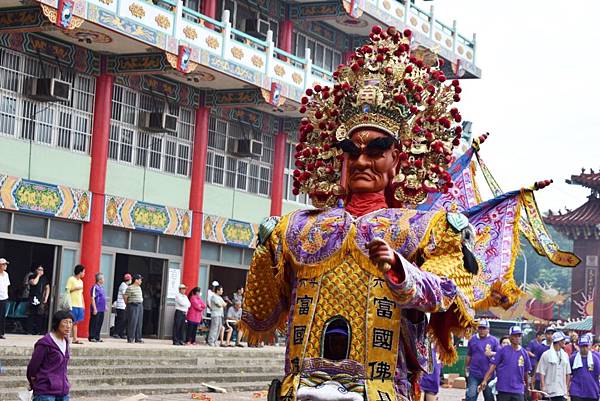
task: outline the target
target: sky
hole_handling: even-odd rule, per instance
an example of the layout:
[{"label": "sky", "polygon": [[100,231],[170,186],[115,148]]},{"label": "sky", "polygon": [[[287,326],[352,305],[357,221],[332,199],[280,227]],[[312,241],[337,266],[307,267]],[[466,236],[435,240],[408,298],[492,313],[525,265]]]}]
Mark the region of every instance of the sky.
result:
[{"label": "sky", "polygon": [[579,174],[582,168],[600,170],[600,71],[598,63],[600,59],[600,2],[579,0],[566,1],[514,0],[497,1],[485,0],[442,0],[428,1],[418,0],[416,5],[426,10],[434,4],[436,18],[449,25],[456,19],[459,33],[468,38],[475,32],[477,36],[476,64],[482,71],[482,79],[462,81],[462,99],[458,106],[464,120],[472,121],[474,137],[489,131],[491,135],[479,152],[504,191],[517,189],[545,179],[554,179],[553,185],[535,193],[541,211],[576,208],[585,202],[590,190],[564,182],[573,174]]}]

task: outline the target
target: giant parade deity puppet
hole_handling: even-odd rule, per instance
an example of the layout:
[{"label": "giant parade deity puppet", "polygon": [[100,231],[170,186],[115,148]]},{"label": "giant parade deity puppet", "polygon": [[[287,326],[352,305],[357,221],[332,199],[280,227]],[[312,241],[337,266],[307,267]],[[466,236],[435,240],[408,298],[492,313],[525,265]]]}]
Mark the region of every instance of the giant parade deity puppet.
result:
[{"label": "giant parade deity puppet", "polygon": [[295,190],[309,193],[315,208],[265,220],[260,226],[259,242],[249,270],[241,325],[251,343],[270,340],[277,330],[286,330],[285,378],[270,388],[271,400],[392,401],[414,400],[419,376],[427,367],[427,354],[433,342],[443,363],[452,363],[457,359],[452,337],[468,335],[475,326],[474,309],[512,305],[520,294],[511,275],[474,284],[480,268],[472,250],[476,246],[473,228],[465,214],[450,211],[418,209],[433,194],[446,192],[454,185],[447,169],[453,162],[453,148],[461,140],[460,113],[452,104],[460,100],[461,89],[458,81],[447,82],[443,72],[410,56],[410,31],[373,27],[369,42],[357,50],[349,64],[336,70],[332,87],[315,86],[302,101],[299,143],[296,148]]}]

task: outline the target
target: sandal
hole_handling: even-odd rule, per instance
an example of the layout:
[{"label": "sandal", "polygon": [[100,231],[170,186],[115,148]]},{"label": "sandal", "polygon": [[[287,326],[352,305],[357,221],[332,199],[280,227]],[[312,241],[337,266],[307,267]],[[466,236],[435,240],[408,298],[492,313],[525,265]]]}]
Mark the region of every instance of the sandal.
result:
[{"label": "sandal", "polygon": [[79,340],[75,340],[77,341],[73,341],[72,344],[83,344],[83,342]]}]

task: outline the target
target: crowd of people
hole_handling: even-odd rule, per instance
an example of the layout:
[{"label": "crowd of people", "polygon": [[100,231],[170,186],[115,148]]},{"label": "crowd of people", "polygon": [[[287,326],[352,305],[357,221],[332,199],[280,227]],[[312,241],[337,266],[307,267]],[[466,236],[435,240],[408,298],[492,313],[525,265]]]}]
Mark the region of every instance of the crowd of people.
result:
[{"label": "crowd of people", "polygon": [[600,353],[598,341],[594,342],[593,336],[588,333],[580,337],[574,332],[565,334],[552,326],[536,333],[536,337],[525,347],[522,346],[523,331],[519,325],[511,327],[508,334],[508,344],[499,341],[489,333],[489,323],[483,320],[479,324],[478,333],[469,340],[465,370],[467,381],[466,401],[477,400],[478,394],[483,393],[484,401],[522,401],[526,399],[537,400],[546,399],[554,401],[563,401],[567,399],[574,401],[598,401],[600,397]]},{"label": "crowd of people", "polygon": [[[101,332],[106,316],[109,316],[112,307],[115,315],[114,324],[109,332],[113,338],[127,339],[129,343],[143,343],[142,334],[143,326],[150,317],[145,312],[148,295],[142,291],[143,275],[126,273],[118,288],[116,298],[112,303],[105,291],[103,273],[95,274],[95,283],[90,289],[90,305],[84,305],[84,286],[85,266],[76,265],[72,274],[67,280],[64,291],[60,297],[59,308],[70,311],[72,318],[70,340],[72,344],[83,344],[78,335],[78,328],[84,318],[85,310],[88,306],[90,312],[88,342],[102,342]],[[206,341],[209,346],[242,346],[237,331],[237,326],[242,314],[243,287],[239,287],[230,297],[223,295],[223,288],[215,280],[209,289],[206,305],[203,299],[200,288],[196,287],[187,292],[187,287],[182,284],[175,299],[175,312],[173,326],[173,345],[196,345],[196,333],[200,327],[208,326]],[[46,324],[49,310],[50,283],[45,275],[44,266],[38,265],[24,278],[22,299],[27,299],[25,330],[28,334],[43,335],[47,330]],[[0,339],[4,339],[10,281],[8,270],[9,261],[0,257]],[[232,345],[232,337],[236,341]]]},{"label": "crowd of people", "polygon": [[[600,401],[600,341],[589,334],[578,336],[576,332],[564,333],[551,326],[539,331],[525,348],[522,344],[523,333],[520,326],[512,326],[507,335],[499,339],[490,334],[489,321],[480,320],[478,331],[468,342],[465,369],[467,381],[465,401],[476,401],[481,392],[485,401],[519,401],[548,399],[554,401]],[[50,332],[37,341],[27,372],[27,377],[35,394],[55,394],[60,401],[60,395],[68,394],[68,382],[66,378],[66,367],[69,357],[69,344],[80,344],[77,327],[83,319],[85,308],[83,296],[85,267],[78,264],[67,281],[61,303],[62,309],[54,314]],[[223,296],[223,287],[215,280],[208,291],[207,304],[203,300],[200,288],[195,287],[188,291],[187,285],[181,284],[175,298],[175,310],[172,336],[173,346],[196,345],[199,326],[206,326],[206,344],[215,347],[243,346],[237,328],[242,315],[243,287],[238,288],[231,297]],[[142,343],[142,324],[144,316],[142,284],[143,276],[126,273],[118,289],[114,307],[116,314],[112,337],[125,339],[129,342]],[[30,308],[28,326],[35,334],[43,330],[43,317],[47,310],[49,284],[44,275],[43,266],[38,266],[27,277]],[[96,273],[94,284],[90,290],[90,303],[89,342],[101,342],[101,329],[106,312],[110,310],[110,303],[105,292],[103,273]],[[441,366],[433,348],[432,372],[423,376],[420,383],[426,401],[433,401],[439,391]],[[8,261],[0,257],[0,339],[4,337],[4,313],[10,282],[7,271]]]},{"label": "crowd of people", "polygon": [[[481,393],[485,401],[523,401],[527,400],[576,401],[600,401],[600,339],[595,338],[590,332],[580,336],[573,331],[566,334],[552,326],[539,331],[525,348],[522,344],[523,334],[521,326],[510,327],[508,334],[499,340],[491,334],[489,322],[485,320],[480,320],[477,333],[468,340],[465,373],[467,384],[464,401],[477,401]],[[430,372],[421,376],[420,385],[424,401],[435,401],[440,388],[441,364],[432,345],[432,362]]]}]

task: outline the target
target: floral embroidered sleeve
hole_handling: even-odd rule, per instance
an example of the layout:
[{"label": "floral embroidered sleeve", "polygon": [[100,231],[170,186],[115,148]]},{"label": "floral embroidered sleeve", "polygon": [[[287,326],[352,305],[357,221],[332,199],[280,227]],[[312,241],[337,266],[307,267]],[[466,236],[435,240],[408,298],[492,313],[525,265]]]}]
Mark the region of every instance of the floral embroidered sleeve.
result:
[{"label": "floral embroidered sleeve", "polygon": [[[422,271],[404,258],[402,255],[396,254],[400,262],[398,267],[403,270],[402,274],[394,269],[390,270],[386,275],[387,283],[397,296],[397,301],[403,308],[410,309],[415,309],[425,312],[437,312],[446,310],[453,300],[457,293],[457,288],[453,281],[445,278],[441,278],[433,274]],[[403,275],[404,280],[399,282]]]},{"label": "floral embroidered sleeve", "polygon": [[452,335],[461,336],[468,335],[477,326],[471,306],[473,295],[473,276],[465,269],[464,264],[460,232],[448,223],[445,212],[440,212],[432,220],[419,248],[416,260],[422,261],[418,267],[400,256],[402,272],[392,270],[385,275],[390,286],[397,294],[402,307],[431,313],[428,332],[440,348],[440,358],[444,364],[451,364],[457,359],[457,353],[452,342]]},{"label": "floral embroidered sleeve", "polygon": [[254,344],[272,339],[276,330],[284,328],[289,308],[291,290],[286,275],[286,267],[283,256],[281,243],[287,224],[287,217],[283,217],[268,233],[259,243],[255,251],[251,262],[246,284],[242,316],[239,328],[248,335],[249,343]]}]

